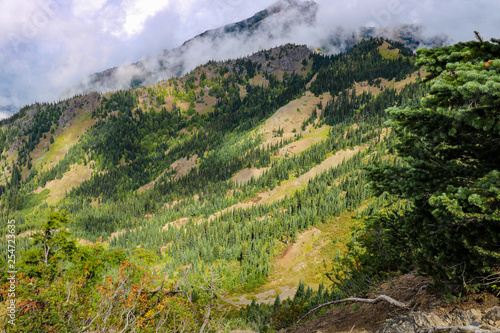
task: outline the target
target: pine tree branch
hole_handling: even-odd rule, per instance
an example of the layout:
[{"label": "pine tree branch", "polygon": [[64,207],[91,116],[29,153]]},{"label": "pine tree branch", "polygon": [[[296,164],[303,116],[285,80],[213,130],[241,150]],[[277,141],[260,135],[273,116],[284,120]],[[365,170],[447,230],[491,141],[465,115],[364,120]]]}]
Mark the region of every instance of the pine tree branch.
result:
[{"label": "pine tree branch", "polygon": [[354,298],[347,298],[339,300],[328,302],[320,305],[314,308],[307,313],[303,316],[296,322],[297,324],[303,319],[311,314],[317,310],[330,305],[348,302],[357,302],[375,304],[379,302],[384,301],[389,303],[398,307],[407,308],[408,306],[407,304],[393,299],[385,295],[380,295],[374,299]]}]

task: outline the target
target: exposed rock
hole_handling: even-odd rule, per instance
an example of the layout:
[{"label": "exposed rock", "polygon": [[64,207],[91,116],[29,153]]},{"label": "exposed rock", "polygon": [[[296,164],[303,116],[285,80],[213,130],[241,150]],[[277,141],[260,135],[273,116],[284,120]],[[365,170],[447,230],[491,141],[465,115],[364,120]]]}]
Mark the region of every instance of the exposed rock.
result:
[{"label": "exposed rock", "polygon": [[272,49],[268,51],[260,51],[247,58],[257,64],[262,65],[262,69],[264,72],[271,73],[277,70],[289,71],[290,72],[294,70],[296,66],[294,62],[308,58],[311,52],[307,46],[301,45],[286,44],[286,45]]},{"label": "exposed rock", "polygon": [[500,307],[495,307],[490,310],[484,315],[484,319],[490,321],[497,323],[497,322],[500,323]]},{"label": "exposed rock", "polygon": [[389,320],[380,328],[378,332],[383,333],[400,333],[423,332],[422,329],[438,326],[444,326],[447,324],[435,314],[429,313],[413,312],[408,315]]},{"label": "exposed rock", "polygon": [[466,311],[462,311],[458,310],[440,317],[433,313],[413,312],[407,315],[388,320],[378,331],[380,333],[424,333],[467,332],[500,332],[500,307],[496,307],[487,311],[484,315],[478,310],[474,309]]},{"label": "exposed rock", "polygon": [[467,311],[461,311],[459,310],[452,314],[448,314],[443,317],[443,320],[450,326],[466,326],[474,322],[480,322],[482,317],[481,311],[474,309]]}]

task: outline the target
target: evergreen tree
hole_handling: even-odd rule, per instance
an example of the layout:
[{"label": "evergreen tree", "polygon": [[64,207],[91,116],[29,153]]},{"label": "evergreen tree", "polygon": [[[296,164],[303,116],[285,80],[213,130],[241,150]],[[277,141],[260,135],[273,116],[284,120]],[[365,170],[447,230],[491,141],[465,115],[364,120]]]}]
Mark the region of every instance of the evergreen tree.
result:
[{"label": "evergreen tree", "polygon": [[[402,107],[389,109],[390,123],[400,140],[396,147],[399,155],[406,163],[402,165],[383,165],[370,170],[371,188],[379,194],[386,192],[396,195],[408,203],[408,207],[400,213],[395,209],[372,219],[372,236],[381,235],[370,248],[373,255],[385,255],[389,263],[400,267],[401,262],[416,266],[426,273],[431,275],[438,281],[466,287],[492,284],[500,280],[499,268],[500,256],[500,42],[492,38],[491,42],[475,41],[430,50],[422,49],[417,52],[419,59],[417,64],[425,65],[432,83],[430,95],[422,101],[422,107]],[[376,254],[376,247],[383,250]]]}]

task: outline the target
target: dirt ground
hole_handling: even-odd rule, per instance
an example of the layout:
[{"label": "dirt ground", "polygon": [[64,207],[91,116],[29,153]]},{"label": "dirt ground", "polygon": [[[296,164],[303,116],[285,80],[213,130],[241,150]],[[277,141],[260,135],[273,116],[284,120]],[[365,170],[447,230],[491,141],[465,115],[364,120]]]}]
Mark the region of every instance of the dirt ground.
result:
[{"label": "dirt ground", "polygon": [[199,166],[197,161],[198,157],[199,156],[195,154],[188,158],[185,157],[180,159],[176,161],[171,165],[171,169],[175,170],[176,172],[175,177],[174,175],[174,180],[177,180],[182,177],[186,175],[189,171],[195,167]]},{"label": "dirt ground", "polygon": [[233,181],[238,185],[243,185],[248,183],[252,178],[252,176],[255,180],[261,177],[264,172],[270,169],[270,167],[264,168],[257,168],[254,167],[250,168],[246,168],[241,170],[234,175],[231,179]]},{"label": "dirt ground", "polygon": [[374,298],[380,295],[386,295],[396,300],[404,302],[410,306],[406,309],[397,307],[384,302],[373,304],[365,304],[359,303],[333,307],[320,317],[288,329],[285,333],[302,333],[365,332],[376,332],[387,319],[398,317],[407,314],[411,311],[419,311],[435,313],[439,316],[458,310],[466,310],[473,309],[484,310],[500,305],[500,299],[495,295],[488,293],[471,294],[464,298],[447,301],[443,299],[443,295],[433,289],[430,278],[407,273],[380,285],[374,290],[368,293],[367,297]]}]

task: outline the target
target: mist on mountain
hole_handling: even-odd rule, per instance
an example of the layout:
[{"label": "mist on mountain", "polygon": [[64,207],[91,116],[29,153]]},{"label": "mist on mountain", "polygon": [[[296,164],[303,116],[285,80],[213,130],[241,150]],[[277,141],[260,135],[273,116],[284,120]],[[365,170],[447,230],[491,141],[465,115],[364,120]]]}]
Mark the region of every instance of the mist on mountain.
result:
[{"label": "mist on mountain", "polygon": [[69,90],[67,96],[77,93],[95,91],[100,92],[150,84],[176,76],[184,75],[198,66],[211,60],[224,60],[247,56],[257,51],[289,43],[303,44],[328,54],[343,52],[363,38],[382,36],[400,41],[412,48],[427,46],[442,46],[452,41],[447,35],[427,37],[423,26],[397,24],[381,27],[372,26],[368,27],[345,26],[337,26],[332,22],[329,27],[320,13],[320,6],[313,1],[302,2],[294,0],[280,0],[271,6],[247,19],[212,30],[207,31],[187,41],[177,48],[163,51],[160,55],[126,65],[112,68],[92,75],[83,83]]},{"label": "mist on mountain", "polygon": [[[455,0],[440,2],[434,0],[420,1],[376,1],[358,0],[347,2],[319,0],[314,1],[280,0],[274,4],[269,0],[247,3],[241,0],[223,0],[207,3],[202,0],[193,0],[181,3],[171,1],[153,10],[147,8],[160,2],[142,2],[132,1],[125,3],[97,0],[81,6],[66,0],[48,0],[44,2],[22,0],[17,2],[5,1],[0,4],[0,17],[4,23],[0,30],[0,117],[10,114],[24,105],[38,101],[52,101],[88,91],[107,91],[156,82],[174,75],[183,74],[208,61],[242,57],[257,51],[288,43],[304,44],[327,53],[335,53],[345,50],[362,37],[381,36],[401,41],[412,48],[448,44],[453,41],[473,39],[473,30],[479,30],[487,38],[491,38],[494,31],[498,31],[500,5],[483,0],[471,4]],[[240,20],[246,13],[255,12],[260,6],[268,8],[247,19],[224,26],[227,22]],[[134,26],[129,26],[141,15],[141,21]],[[185,43],[190,36],[196,36]]]}]

